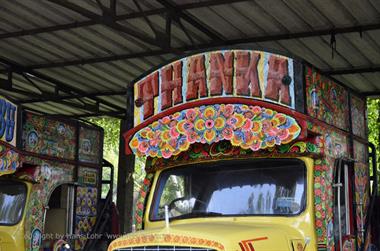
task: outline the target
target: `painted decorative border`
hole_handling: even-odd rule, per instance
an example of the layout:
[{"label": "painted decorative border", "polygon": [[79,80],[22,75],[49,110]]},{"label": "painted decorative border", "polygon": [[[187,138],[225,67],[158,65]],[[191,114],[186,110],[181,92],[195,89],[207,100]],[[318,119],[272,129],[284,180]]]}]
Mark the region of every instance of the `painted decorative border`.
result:
[{"label": "painted decorative border", "polygon": [[289,116],[264,107],[243,105],[239,104],[220,104],[215,105],[203,106],[184,110],[163,118],[138,131],[133,137],[129,144],[133,152],[138,156],[146,156],[162,158],[166,159],[188,150],[190,145],[196,142],[204,144],[209,144],[223,140],[230,140],[233,146],[238,146],[244,149],[249,149],[255,151],[272,147],[276,145],[286,144],[297,138],[301,132],[301,128],[297,123],[295,119]]},{"label": "painted decorative border", "polygon": [[148,173],[145,178],[141,187],[136,204],[135,214],[135,218],[134,216],[136,230],[141,230],[142,228],[143,219],[144,215],[145,201],[146,197],[150,190],[154,176],[154,174],[150,173]]},{"label": "painted decorative border", "polygon": [[256,157],[296,157],[304,155],[310,155],[318,157],[324,154],[324,149],[323,142],[317,141],[300,141],[272,148],[269,148],[255,152],[250,149],[244,149],[240,147],[232,145],[230,141],[222,140],[224,141],[217,142],[210,145],[208,144],[195,143],[189,147],[189,150],[181,153],[168,159],[160,158],[153,158],[149,157],[145,168],[147,172],[152,172],[157,170],[174,166],[196,163],[203,161],[223,159],[242,159]]},{"label": "painted decorative border", "polygon": [[332,216],[333,212],[331,203],[329,202],[329,198],[332,197],[332,193],[331,180],[328,176],[329,170],[330,168],[327,161],[324,159],[315,160],[314,173],[314,192],[315,214],[315,221],[317,240],[318,245],[328,245],[328,239],[331,239],[333,234],[331,230],[332,222],[330,223],[328,219]]},{"label": "painted decorative border", "polygon": [[134,247],[138,246],[157,245],[161,244],[168,245],[199,247],[207,248],[211,248],[215,249],[219,251],[224,251],[225,249],[224,245],[216,241],[196,237],[179,235],[173,234],[148,234],[150,235],[134,236],[130,235],[117,240],[113,241],[108,248],[108,251],[111,251],[120,248],[124,248],[130,246],[134,246]]}]

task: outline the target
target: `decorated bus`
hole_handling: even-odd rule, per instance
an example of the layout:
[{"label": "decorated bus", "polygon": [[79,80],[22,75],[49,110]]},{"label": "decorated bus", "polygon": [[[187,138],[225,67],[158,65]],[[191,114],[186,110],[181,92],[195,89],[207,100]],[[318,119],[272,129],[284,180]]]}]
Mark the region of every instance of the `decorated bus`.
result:
[{"label": "decorated bus", "polygon": [[240,49],[203,52],[180,59],[153,71],[134,84],[134,127],[125,133],[126,153],[146,158],[146,175],[137,202],[135,214],[135,231],[111,242],[108,251],[135,250],[212,250],[216,251],[279,250],[347,250],[368,249],[371,243],[371,200],[376,180],[370,183],[365,98],[322,74],[314,67],[296,59],[268,52]]},{"label": "decorated bus", "polygon": [[0,101],[0,153],[0,251],[77,250],[82,250],[99,214],[98,201],[100,200],[103,132],[101,128],[79,121],[51,118],[24,111],[8,100],[1,96]]}]

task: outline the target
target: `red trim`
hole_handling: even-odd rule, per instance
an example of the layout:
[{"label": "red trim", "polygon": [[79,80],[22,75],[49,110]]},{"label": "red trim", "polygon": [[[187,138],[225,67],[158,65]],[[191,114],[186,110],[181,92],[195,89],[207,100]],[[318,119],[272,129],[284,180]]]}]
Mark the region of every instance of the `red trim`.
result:
[{"label": "red trim", "polygon": [[140,124],[123,134],[126,143],[125,147],[125,151],[126,155],[130,155],[132,152],[129,146],[129,142],[133,135],[138,131],[156,121],[164,117],[189,108],[198,107],[203,105],[224,104],[238,104],[255,105],[267,108],[272,109],[285,114],[296,118],[298,123],[301,127],[301,133],[299,139],[306,138],[307,134],[307,127],[306,120],[308,117],[307,115],[300,113],[287,107],[259,100],[255,100],[246,98],[226,97],[219,97],[221,98],[216,98],[201,100],[190,102],[171,108],[153,116],[149,118]]}]

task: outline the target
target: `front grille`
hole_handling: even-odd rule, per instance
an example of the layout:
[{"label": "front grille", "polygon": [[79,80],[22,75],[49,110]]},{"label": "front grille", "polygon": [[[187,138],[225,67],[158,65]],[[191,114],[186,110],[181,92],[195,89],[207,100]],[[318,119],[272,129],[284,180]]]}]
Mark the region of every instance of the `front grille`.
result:
[{"label": "front grille", "polygon": [[205,248],[193,247],[173,246],[143,246],[139,247],[135,247],[121,248],[114,250],[117,251],[217,251],[214,249]]}]

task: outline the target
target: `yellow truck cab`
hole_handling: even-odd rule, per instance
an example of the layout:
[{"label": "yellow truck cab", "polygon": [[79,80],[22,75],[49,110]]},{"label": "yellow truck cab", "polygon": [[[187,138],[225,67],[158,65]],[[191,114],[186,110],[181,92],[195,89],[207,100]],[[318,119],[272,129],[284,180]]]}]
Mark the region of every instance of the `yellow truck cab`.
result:
[{"label": "yellow truck cab", "polygon": [[319,73],[317,69],[299,60],[268,52],[237,49],[204,52],[174,61],[152,72],[135,83],[133,91],[134,109],[134,127],[125,133],[126,153],[146,158],[146,175],[136,206],[135,216],[136,232],[121,237],[110,244],[108,251],[177,250],[250,251],[291,250],[295,251],[330,250],[366,250],[371,242],[370,225],[371,211],[369,206],[371,198],[368,165],[368,142],[366,137],[365,100],[355,93]]}]

